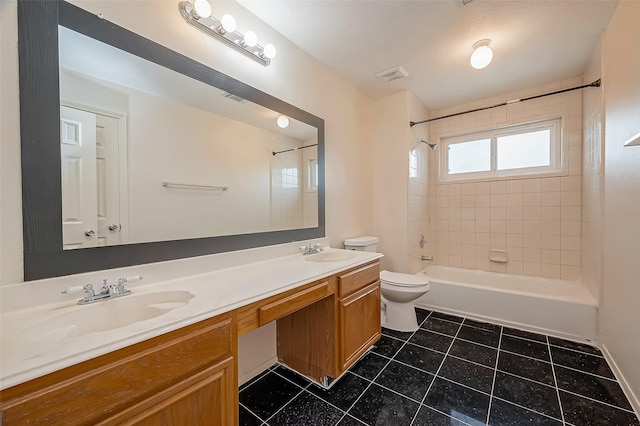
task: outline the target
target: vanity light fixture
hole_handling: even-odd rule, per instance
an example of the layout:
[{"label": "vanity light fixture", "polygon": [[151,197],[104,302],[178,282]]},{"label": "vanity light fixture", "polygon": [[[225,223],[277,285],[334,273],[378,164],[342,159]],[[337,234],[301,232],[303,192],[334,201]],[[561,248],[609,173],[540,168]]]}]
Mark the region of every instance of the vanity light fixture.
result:
[{"label": "vanity light fixture", "polygon": [[489,65],[490,62],[492,61],[493,55],[492,49],[489,47],[490,41],[489,39],[484,39],[477,42],[473,45],[474,52],[472,54],[470,58],[470,63],[473,68],[478,69],[482,69]]},{"label": "vanity light fixture", "polygon": [[290,121],[288,117],[283,115],[280,115],[277,120],[277,125],[281,128],[285,128],[289,126]]},{"label": "vanity light fixture", "polygon": [[267,66],[276,55],[276,48],[271,44],[259,45],[256,33],[252,31],[247,31],[244,35],[236,30],[236,20],[230,15],[225,15],[218,19],[211,15],[211,6],[208,0],[194,0],[193,3],[186,1],[179,2],[179,9],[180,13],[187,23],[235,50],[244,54],[262,65]]}]

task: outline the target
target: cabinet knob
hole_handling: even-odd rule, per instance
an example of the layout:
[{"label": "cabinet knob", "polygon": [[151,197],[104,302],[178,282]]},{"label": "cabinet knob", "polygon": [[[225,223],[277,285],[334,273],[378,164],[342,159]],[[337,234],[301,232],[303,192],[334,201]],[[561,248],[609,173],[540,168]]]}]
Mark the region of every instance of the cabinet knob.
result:
[{"label": "cabinet knob", "polygon": [[108,229],[111,231],[115,231],[120,227],[117,225],[112,223],[112,225],[111,223],[108,227]]},{"label": "cabinet knob", "polygon": [[89,229],[85,231],[84,234],[89,237],[93,236],[95,233],[96,232],[92,229]]}]

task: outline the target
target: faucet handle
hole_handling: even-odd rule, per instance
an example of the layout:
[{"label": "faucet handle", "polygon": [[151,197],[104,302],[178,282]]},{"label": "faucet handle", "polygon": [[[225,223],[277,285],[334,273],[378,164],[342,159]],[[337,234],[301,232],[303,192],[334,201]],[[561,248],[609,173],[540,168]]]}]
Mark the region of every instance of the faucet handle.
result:
[{"label": "faucet handle", "polygon": [[62,294],[72,294],[82,292],[89,293],[87,294],[93,295],[94,291],[93,290],[93,286],[90,284],[85,284],[87,285],[82,285],[69,287],[61,291]]},{"label": "faucet handle", "polygon": [[129,290],[125,289],[125,285],[130,282],[135,282],[141,280],[142,276],[138,275],[134,275],[134,276],[118,278],[117,285],[112,286],[114,293],[118,295],[124,295],[132,292]]},{"label": "faucet handle", "polygon": [[61,291],[61,294],[72,294],[84,291],[88,287],[92,287],[91,283],[86,285],[82,285],[69,287]]},{"label": "faucet handle", "polygon": [[316,243],[314,246],[315,249],[319,251],[323,251],[323,247],[320,243]]}]

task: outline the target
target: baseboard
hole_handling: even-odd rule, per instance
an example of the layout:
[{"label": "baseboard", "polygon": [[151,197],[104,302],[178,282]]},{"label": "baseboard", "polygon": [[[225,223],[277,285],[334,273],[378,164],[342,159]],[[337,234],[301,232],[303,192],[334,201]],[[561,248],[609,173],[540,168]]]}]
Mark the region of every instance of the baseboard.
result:
[{"label": "baseboard", "polygon": [[640,419],[640,400],[636,394],[632,390],[608,349],[607,349],[606,345],[602,344],[601,350],[607,362],[611,368],[614,374],[628,399],[634,410],[637,417]]},{"label": "baseboard", "polygon": [[277,356],[273,356],[259,365],[255,367],[238,378],[239,386],[247,382],[257,376],[264,371],[271,367],[277,363]]}]

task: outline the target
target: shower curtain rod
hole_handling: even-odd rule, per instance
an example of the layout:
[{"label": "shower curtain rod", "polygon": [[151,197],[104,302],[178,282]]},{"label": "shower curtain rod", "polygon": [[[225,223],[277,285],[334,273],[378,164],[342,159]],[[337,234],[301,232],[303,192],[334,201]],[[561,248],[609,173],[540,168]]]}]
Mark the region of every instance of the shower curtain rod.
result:
[{"label": "shower curtain rod", "polygon": [[581,89],[589,87],[601,87],[601,78],[589,84],[574,87],[547,93],[524,98],[512,100],[505,102],[485,107],[478,108],[433,118],[415,122],[410,120],[410,127],[417,125],[443,119],[457,116],[465,114],[494,108],[504,106],[515,103],[522,102],[539,98]]},{"label": "shower curtain rod", "polygon": [[303,146],[285,150],[279,151],[272,151],[272,155],[281,154],[279,153],[289,152],[301,149],[305,149],[305,148],[317,146],[319,144],[313,144],[311,145]]}]

